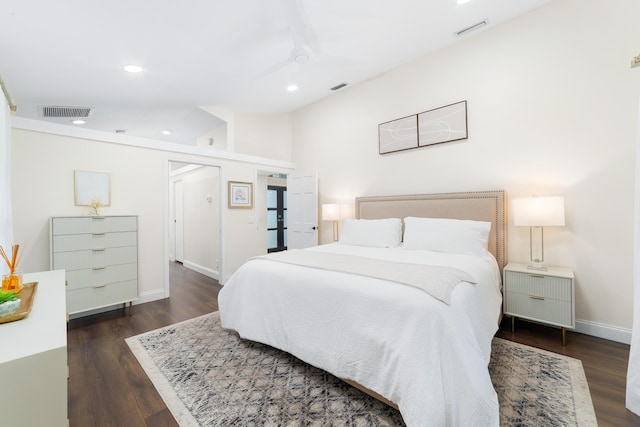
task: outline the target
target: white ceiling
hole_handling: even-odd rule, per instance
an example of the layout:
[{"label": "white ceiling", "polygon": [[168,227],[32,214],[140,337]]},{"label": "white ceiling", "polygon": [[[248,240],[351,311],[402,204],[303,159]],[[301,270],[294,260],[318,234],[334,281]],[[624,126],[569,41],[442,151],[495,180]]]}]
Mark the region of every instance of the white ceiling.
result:
[{"label": "white ceiling", "polygon": [[[471,0],[465,4],[457,4],[455,0],[126,0],[95,1],[77,0],[2,0],[0,11],[0,74],[17,106],[17,116],[42,120],[38,106],[46,105],[92,107],[94,111],[84,127],[111,132],[122,128],[130,135],[195,145],[195,138],[218,126],[220,121],[198,107],[219,106],[242,112],[290,112],[335,93],[329,89],[344,82],[351,86],[460,40],[454,33],[485,19],[489,19],[489,26],[463,37],[468,37],[549,2],[545,0]],[[130,74],[122,70],[127,63],[143,66],[142,73]],[[306,63],[297,63],[291,59],[294,52],[309,56]],[[71,125],[69,117],[45,120]],[[287,92],[286,87],[294,82],[300,88],[295,92]],[[162,129],[172,129],[172,136],[161,135]]]}]

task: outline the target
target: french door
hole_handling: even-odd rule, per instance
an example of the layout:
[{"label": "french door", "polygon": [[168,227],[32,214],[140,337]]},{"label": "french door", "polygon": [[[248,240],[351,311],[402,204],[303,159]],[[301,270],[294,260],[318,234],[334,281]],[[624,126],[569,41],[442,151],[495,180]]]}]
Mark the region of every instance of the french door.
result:
[{"label": "french door", "polygon": [[268,252],[275,252],[287,250],[287,191],[286,187],[269,185],[267,191],[267,248]]}]

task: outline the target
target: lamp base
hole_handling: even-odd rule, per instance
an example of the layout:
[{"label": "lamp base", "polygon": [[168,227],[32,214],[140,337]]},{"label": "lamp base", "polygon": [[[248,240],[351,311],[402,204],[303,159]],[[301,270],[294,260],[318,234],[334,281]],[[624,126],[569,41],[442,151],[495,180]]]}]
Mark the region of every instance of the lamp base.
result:
[{"label": "lamp base", "polygon": [[547,271],[547,268],[542,265],[542,260],[535,259],[537,260],[531,260],[531,264],[527,266],[527,268],[532,270]]}]

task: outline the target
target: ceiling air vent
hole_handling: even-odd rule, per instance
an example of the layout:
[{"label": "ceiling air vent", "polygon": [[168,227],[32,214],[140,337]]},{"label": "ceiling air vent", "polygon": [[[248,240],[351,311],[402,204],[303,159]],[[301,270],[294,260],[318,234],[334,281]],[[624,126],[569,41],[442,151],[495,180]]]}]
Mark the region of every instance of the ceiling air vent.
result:
[{"label": "ceiling air vent", "polygon": [[125,134],[127,131],[124,129],[116,129],[113,131],[117,134]]},{"label": "ceiling air vent", "polygon": [[86,107],[64,106],[40,106],[40,113],[41,117],[48,118],[89,118],[93,112],[93,108]]},{"label": "ceiling air vent", "polygon": [[333,87],[329,89],[335,91],[340,89],[346,86],[348,84],[346,83],[342,83],[334,87]]},{"label": "ceiling air vent", "polygon": [[477,30],[489,24],[489,19],[484,19],[486,20],[481,21],[466,28],[460,30],[454,33],[457,37],[461,37],[469,33]]}]

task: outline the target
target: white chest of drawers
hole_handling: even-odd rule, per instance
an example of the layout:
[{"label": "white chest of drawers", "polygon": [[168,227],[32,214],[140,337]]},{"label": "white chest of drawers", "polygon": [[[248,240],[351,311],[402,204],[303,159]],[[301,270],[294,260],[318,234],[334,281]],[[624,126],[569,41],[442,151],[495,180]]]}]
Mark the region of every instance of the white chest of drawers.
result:
[{"label": "white chest of drawers", "polygon": [[51,270],[64,269],[66,273],[66,288],[67,310],[71,314],[133,301],[138,298],[138,279],[137,216],[83,216],[79,217],[53,217],[50,222],[51,238]]},{"label": "white chest of drawers", "polygon": [[526,265],[522,264],[509,263],[504,269],[504,314],[512,316],[512,332],[514,328],[514,319],[517,317],[562,327],[563,346],[565,343],[565,328],[575,329],[574,275],[571,270],[555,268],[550,268],[546,270],[538,270],[528,269]]}]

